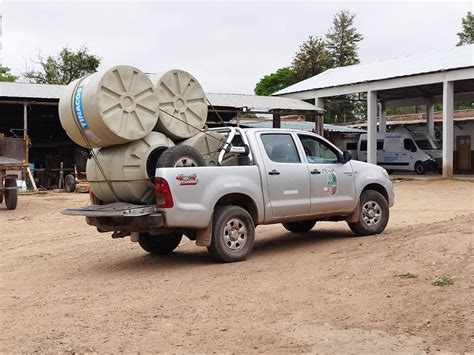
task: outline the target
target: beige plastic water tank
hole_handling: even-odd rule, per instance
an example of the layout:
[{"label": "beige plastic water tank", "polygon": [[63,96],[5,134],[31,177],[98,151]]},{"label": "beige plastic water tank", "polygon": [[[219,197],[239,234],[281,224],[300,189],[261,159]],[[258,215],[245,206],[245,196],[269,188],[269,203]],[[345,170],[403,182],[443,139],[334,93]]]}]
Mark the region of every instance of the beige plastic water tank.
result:
[{"label": "beige plastic water tank", "polygon": [[61,123],[70,138],[80,146],[88,147],[87,140],[91,147],[97,148],[130,142],[144,137],[151,132],[157,123],[159,107],[157,92],[152,82],[145,74],[135,67],[124,65],[119,65],[104,71],[98,72],[72,82],[67,86],[59,102],[59,114]]},{"label": "beige plastic water tank", "polygon": [[[187,145],[192,147],[196,149],[200,152],[203,157],[205,161],[207,166],[213,166],[217,165],[219,152],[225,143],[226,139],[225,135],[217,132],[209,131],[201,132],[190,138],[182,142],[178,145]],[[232,154],[226,154],[223,160],[223,165],[238,165],[238,160],[236,156]]]},{"label": "beige plastic water tank", "polygon": [[198,81],[189,73],[183,70],[174,69],[163,73],[156,75],[151,78],[157,90],[160,108],[156,130],[165,134],[173,139],[178,140],[189,138],[198,133],[204,126],[207,120],[208,108],[207,100],[204,91]]},{"label": "beige plastic water tank", "polygon": [[164,149],[174,146],[174,143],[166,136],[158,132],[152,132],[143,138],[130,143],[103,148],[95,150],[99,162],[113,190],[113,192],[109,186],[93,158],[88,159],[86,170],[88,181],[95,196],[105,203],[110,203],[118,200],[131,203],[144,204],[150,204],[154,202],[154,191],[152,187],[150,179],[155,175],[156,163],[160,154]]}]

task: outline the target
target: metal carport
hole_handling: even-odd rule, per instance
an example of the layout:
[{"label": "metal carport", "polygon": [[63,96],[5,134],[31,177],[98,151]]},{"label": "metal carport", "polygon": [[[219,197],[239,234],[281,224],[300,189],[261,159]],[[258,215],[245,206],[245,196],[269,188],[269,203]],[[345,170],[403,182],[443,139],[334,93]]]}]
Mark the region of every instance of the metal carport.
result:
[{"label": "metal carport", "polygon": [[367,93],[368,141],[368,162],[376,164],[376,157],[377,115],[379,119],[379,130],[383,132],[386,128],[386,120],[385,109],[418,105],[427,105],[427,130],[432,134],[434,129],[433,116],[433,107],[435,103],[443,103],[443,176],[450,179],[453,174],[453,111],[454,101],[474,101],[474,44],[446,50],[365,64],[360,64],[330,69],[318,75],[295,84],[272,95],[290,97],[302,100],[314,100],[317,107],[323,108],[325,98],[358,93]]}]

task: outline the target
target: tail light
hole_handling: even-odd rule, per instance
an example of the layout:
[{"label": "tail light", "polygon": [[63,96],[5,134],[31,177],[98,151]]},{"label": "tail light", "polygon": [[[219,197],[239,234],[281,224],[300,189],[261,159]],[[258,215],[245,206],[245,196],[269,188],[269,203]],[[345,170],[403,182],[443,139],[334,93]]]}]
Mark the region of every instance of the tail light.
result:
[{"label": "tail light", "polygon": [[173,206],[173,200],[170,188],[169,187],[168,183],[164,178],[156,177],[154,186],[155,190],[156,201],[157,207],[162,208],[172,208]]}]

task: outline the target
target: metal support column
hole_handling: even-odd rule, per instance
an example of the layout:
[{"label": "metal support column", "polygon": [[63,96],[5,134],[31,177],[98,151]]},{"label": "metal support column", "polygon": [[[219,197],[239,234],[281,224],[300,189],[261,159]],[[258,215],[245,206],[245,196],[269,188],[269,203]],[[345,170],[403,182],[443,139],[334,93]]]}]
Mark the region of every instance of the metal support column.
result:
[{"label": "metal support column", "polygon": [[443,84],[443,177],[446,178],[451,179],[453,175],[453,110],[454,98],[453,100],[454,92],[454,81],[444,81]]},{"label": "metal support column", "polygon": [[377,137],[377,91],[367,91],[367,117],[368,121],[367,152],[367,162],[373,164],[377,164],[377,151],[376,147]]},{"label": "metal support column", "polygon": [[379,103],[379,122],[378,131],[383,134],[386,133],[386,110],[385,103],[381,102],[383,103]]},{"label": "metal support column", "polygon": [[[321,113],[316,115],[315,120],[315,133],[322,136],[324,135],[324,114]],[[324,109],[324,100],[321,98],[316,97],[315,100],[315,106],[319,108],[320,109]]]},{"label": "metal support column", "polygon": [[434,103],[430,101],[426,104],[426,110],[427,114],[426,119],[427,120],[426,127],[428,134],[433,138],[435,137],[434,122]]},{"label": "metal support column", "polygon": [[273,128],[281,128],[281,114],[279,112],[275,112],[274,114],[273,112]]}]

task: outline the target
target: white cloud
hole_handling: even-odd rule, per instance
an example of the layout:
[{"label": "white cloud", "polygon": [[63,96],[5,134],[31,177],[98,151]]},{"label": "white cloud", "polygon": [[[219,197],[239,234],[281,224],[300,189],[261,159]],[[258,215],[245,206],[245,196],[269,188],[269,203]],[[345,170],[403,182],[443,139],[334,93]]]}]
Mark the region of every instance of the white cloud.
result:
[{"label": "white cloud", "polygon": [[207,91],[241,93],[251,93],[260,77],[290,64],[295,51],[309,35],[324,35],[330,26],[333,14],[345,7],[357,14],[356,25],[365,38],[360,44],[360,57],[362,61],[373,61],[442,48],[452,47],[456,44],[461,18],[471,7],[471,2],[396,2],[267,2],[165,2],[69,1],[29,2],[3,1],[3,51],[4,65],[9,67],[17,74],[25,71],[25,61],[36,56],[39,51],[45,55],[55,54],[66,45],[75,49],[85,44],[91,52],[101,57],[103,67],[119,64],[130,64],[148,72],[157,72],[175,67],[188,70],[199,79]]}]

